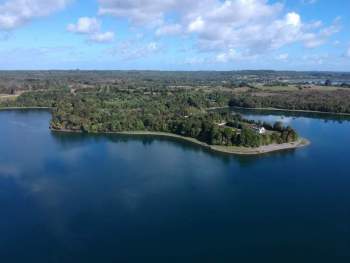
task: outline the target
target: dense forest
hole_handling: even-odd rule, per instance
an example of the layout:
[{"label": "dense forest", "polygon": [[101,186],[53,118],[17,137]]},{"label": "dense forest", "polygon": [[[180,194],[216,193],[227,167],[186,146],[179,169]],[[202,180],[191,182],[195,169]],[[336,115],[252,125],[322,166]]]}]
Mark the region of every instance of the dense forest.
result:
[{"label": "dense forest", "polygon": [[[164,132],[177,134],[183,136],[194,138],[211,145],[218,145],[256,147],[273,143],[293,142],[299,137],[292,128],[277,124],[273,126],[245,120],[240,116],[227,113],[222,113],[206,110],[209,108],[227,105],[227,97],[223,93],[188,90],[154,90],[142,89],[144,90],[120,91],[113,92],[109,90],[80,94],[69,100],[63,100],[59,102],[53,111],[52,128],[58,130],[71,130],[89,132],[108,132],[141,131]],[[265,134],[258,134],[253,128],[262,125],[270,130]]]},{"label": "dense forest", "polygon": [[[239,115],[211,110],[213,108],[227,106],[231,96],[230,92],[195,89],[175,88],[169,89],[140,88],[116,89],[106,87],[93,89],[83,89],[72,92],[66,89],[24,93],[15,100],[3,102],[3,106],[15,106],[20,107],[29,106],[52,107],[52,114],[51,129],[56,130],[64,130],[85,132],[90,133],[107,132],[144,131],[171,133],[193,138],[211,145],[217,145],[255,147],[276,143],[292,142],[298,139],[297,133],[290,127],[284,127],[279,123],[273,125],[246,120]],[[268,131],[261,135],[255,130],[259,127],[265,127]]]},{"label": "dense forest", "polygon": [[316,111],[338,113],[350,113],[350,92],[347,90],[335,90],[333,91],[297,91],[265,93],[245,93],[232,97],[229,103],[230,107],[259,108],[273,108],[295,110]]}]

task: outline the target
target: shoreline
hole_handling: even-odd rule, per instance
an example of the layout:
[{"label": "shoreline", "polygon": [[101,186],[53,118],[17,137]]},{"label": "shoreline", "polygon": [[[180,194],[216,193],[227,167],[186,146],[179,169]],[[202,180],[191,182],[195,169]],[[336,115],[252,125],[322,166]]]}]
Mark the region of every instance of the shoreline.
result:
[{"label": "shoreline", "polygon": [[326,112],[321,111],[303,110],[295,110],[289,109],[271,108],[255,108],[243,107],[233,106],[228,108],[232,109],[251,110],[258,110],[275,111],[279,111],[303,113],[313,113],[329,115],[350,116],[350,113],[344,113]]},{"label": "shoreline", "polygon": [[219,107],[215,107],[205,108],[206,111],[213,111],[223,109],[228,109],[232,107],[228,106],[217,106]]},{"label": "shoreline", "polygon": [[32,107],[0,107],[0,111],[11,110],[30,110],[43,109],[41,110],[47,109],[45,110],[50,110],[53,108],[51,107],[38,107],[34,106]]},{"label": "shoreline", "polygon": [[[230,109],[235,110],[233,109],[246,110],[258,110],[275,111],[279,111],[303,113],[313,113],[329,115],[350,116],[350,113],[342,113],[330,112],[318,111],[306,110],[302,110],[275,108],[270,107],[266,108],[253,108],[249,107],[229,106],[221,106],[217,107],[205,108],[206,111],[213,111],[223,109]],[[0,111],[3,110],[26,110],[45,109],[50,110],[54,108],[52,107],[44,107],[33,106],[29,107],[0,107]]]},{"label": "shoreline", "polygon": [[[219,153],[234,155],[260,155],[275,152],[296,149],[300,148],[305,147],[311,144],[309,140],[302,138],[292,143],[276,144],[261,146],[257,148],[253,148],[234,146],[228,146],[210,145],[193,138],[170,133],[159,132],[141,131],[130,131],[126,132],[105,132],[87,133],[90,134],[115,134],[119,135],[140,136],[155,136],[173,138],[180,139],[200,146],[211,151]],[[60,130],[54,129],[50,127],[50,131],[61,133],[83,133],[82,131],[66,130],[68,129]]]},{"label": "shoreline", "polygon": [[[112,134],[127,135],[158,136],[163,137],[174,138],[186,141],[203,147],[208,150],[219,153],[234,155],[260,155],[275,152],[296,149],[300,148],[305,147],[311,144],[309,140],[302,138],[292,143],[274,144],[267,145],[256,148],[243,147],[237,146],[230,146],[210,145],[204,142],[202,142],[194,138],[188,137],[183,136],[171,133],[158,132],[144,131],[127,131],[123,132],[104,132],[88,133],[91,134]],[[53,107],[2,107],[0,111],[13,110],[29,110],[42,109],[51,110]],[[66,133],[84,133],[80,130],[54,129],[50,127],[51,132]],[[240,108],[243,109],[258,110],[253,108]],[[217,109],[221,108],[222,109],[228,107],[218,107]],[[238,108],[240,107],[230,107],[233,108]],[[277,110],[282,111],[281,108]]]}]

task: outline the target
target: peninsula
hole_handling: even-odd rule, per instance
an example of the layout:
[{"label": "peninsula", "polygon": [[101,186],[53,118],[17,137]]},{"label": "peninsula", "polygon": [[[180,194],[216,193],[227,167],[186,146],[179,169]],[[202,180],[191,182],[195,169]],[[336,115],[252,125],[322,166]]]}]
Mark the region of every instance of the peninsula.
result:
[{"label": "peninsula", "polygon": [[195,143],[213,151],[232,154],[261,154],[269,152],[298,148],[307,145],[308,141],[300,138],[296,131],[291,127],[286,127],[281,123],[264,123],[246,119],[239,115],[223,109],[228,106],[231,93],[223,89],[193,88],[180,87],[182,88],[153,88],[143,87],[113,88],[108,86],[85,89],[77,89],[67,88],[38,91],[24,92],[19,96],[2,104],[4,108],[50,107],[52,114],[50,127],[53,131],[58,132],[111,133],[117,133],[173,137]]}]

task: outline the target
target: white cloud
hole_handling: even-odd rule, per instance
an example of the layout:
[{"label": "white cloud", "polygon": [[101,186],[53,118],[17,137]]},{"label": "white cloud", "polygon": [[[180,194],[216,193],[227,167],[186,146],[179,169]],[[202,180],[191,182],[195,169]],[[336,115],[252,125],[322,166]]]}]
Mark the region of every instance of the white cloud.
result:
[{"label": "white cloud", "polygon": [[[283,5],[266,0],[204,0],[200,1],[186,0],[99,0],[99,15],[110,15],[120,18],[127,18],[133,26],[140,26],[155,27],[154,32],[156,36],[180,34],[187,35],[195,34],[196,46],[200,51],[207,52],[214,51],[219,56],[219,60],[227,60],[230,56],[231,49],[248,56],[265,53],[270,50],[278,49],[287,45],[299,42],[309,49],[326,43],[329,38],[340,30],[338,19],[330,27],[324,27],[321,21],[305,22],[297,12],[286,12]],[[176,20],[169,23],[169,17]]]},{"label": "white cloud", "polygon": [[320,46],[326,42],[331,36],[339,32],[341,27],[340,26],[340,18],[336,18],[331,26],[323,28],[322,27],[319,31],[313,32],[305,32],[301,37],[301,39],[306,47],[310,48],[314,48]]},{"label": "white cloud", "polygon": [[288,60],[289,56],[289,54],[287,53],[284,53],[280,54],[276,57],[278,61],[279,60],[284,61]]},{"label": "white cloud", "polygon": [[79,18],[76,24],[70,24],[67,26],[67,30],[71,32],[85,34],[91,34],[100,31],[101,25],[101,23],[95,18],[86,17],[83,17]]},{"label": "white cloud", "polygon": [[330,58],[329,54],[313,54],[309,55],[305,55],[301,58],[307,63],[315,65],[320,65],[324,64],[325,61],[329,61],[330,59]]},{"label": "white cloud", "polygon": [[223,63],[225,63],[235,59],[239,57],[239,55],[237,51],[233,49],[231,49],[227,51],[229,52],[225,52],[219,53],[216,57],[216,62]]},{"label": "white cloud", "polygon": [[82,17],[78,19],[77,23],[68,25],[67,28],[68,31],[73,33],[89,35],[88,36],[89,41],[100,43],[104,43],[111,42],[113,41],[115,36],[114,32],[109,31],[107,32],[101,32],[101,22],[95,18],[93,17]]},{"label": "white cloud", "polygon": [[304,34],[302,38],[303,38],[304,44],[307,48],[314,48],[319,46],[323,44],[325,40],[317,35],[313,33],[308,33]]},{"label": "white cloud", "polygon": [[157,36],[170,35],[177,35],[181,33],[182,32],[182,28],[180,24],[167,24],[160,27],[156,30],[156,34]]},{"label": "white cloud", "polygon": [[70,0],[8,0],[0,4],[0,29],[5,30],[11,30],[16,28],[30,21],[35,18],[44,17],[64,8],[72,1]]},{"label": "white cloud", "polygon": [[114,40],[115,36],[114,32],[112,32],[108,31],[108,32],[92,34],[90,37],[90,40],[94,42],[103,43],[112,42]]},{"label": "white cloud", "polygon": [[[218,2],[220,0],[203,0],[201,1],[187,0],[116,0],[98,0],[99,4],[99,15],[110,15],[121,18],[126,18],[134,25],[143,25],[158,26],[163,24],[166,14],[177,12],[183,15],[191,13],[190,9],[195,11],[195,12],[204,7],[210,7]],[[242,2],[247,0],[238,0]]]},{"label": "white cloud", "polygon": [[173,5],[173,1],[169,0],[129,0],[125,1],[115,0],[99,0],[100,7],[99,8],[99,15],[110,15],[118,17],[123,17],[129,19],[131,23],[141,25],[148,23],[156,24],[163,19],[163,15],[164,11],[169,10]]},{"label": "white cloud", "polygon": [[127,41],[125,41],[121,43],[115,48],[111,50],[112,55],[117,55],[121,57],[122,59],[127,60],[132,60],[147,57],[160,51],[161,51],[161,46],[158,42],[137,43],[131,40]]},{"label": "white cloud", "polygon": [[290,12],[292,13],[288,13],[285,18],[286,25],[290,25],[296,27],[300,27],[301,25],[301,20],[300,15],[294,12]]},{"label": "white cloud", "polygon": [[203,30],[205,26],[205,24],[201,16],[198,17],[188,25],[188,31],[191,32],[199,32],[203,31]]}]

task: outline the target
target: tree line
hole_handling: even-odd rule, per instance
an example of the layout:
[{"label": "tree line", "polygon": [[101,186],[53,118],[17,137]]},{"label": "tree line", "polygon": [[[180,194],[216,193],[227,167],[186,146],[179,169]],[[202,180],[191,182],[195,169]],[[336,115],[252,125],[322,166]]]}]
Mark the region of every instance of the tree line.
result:
[{"label": "tree line", "polygon": [[293,110],[319,111],[322,112],[345,113],[350,113],[350,92],[346,90],[336,90],[334,91],[300,91],[296,92],[294,91],[273,93],[269,94],[259,94],[245,93],[234,96],[230,99],[229,104],[232,107],[257,108],[275,108]]}]

